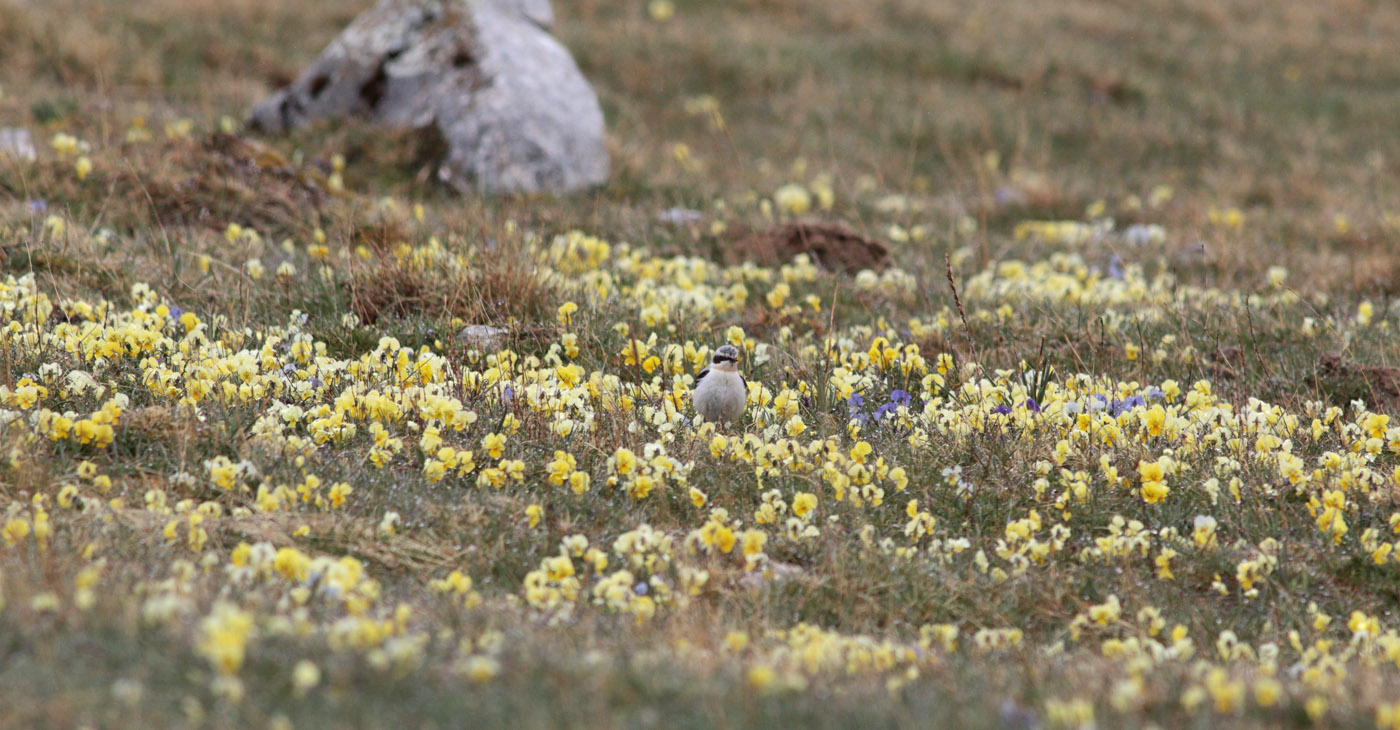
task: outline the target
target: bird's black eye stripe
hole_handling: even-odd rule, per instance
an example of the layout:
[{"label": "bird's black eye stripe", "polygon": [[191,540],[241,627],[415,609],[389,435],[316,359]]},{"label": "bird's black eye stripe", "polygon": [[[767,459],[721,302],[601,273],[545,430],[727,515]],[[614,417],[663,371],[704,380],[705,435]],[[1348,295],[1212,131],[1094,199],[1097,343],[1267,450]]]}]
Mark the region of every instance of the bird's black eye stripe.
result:
[{"label": "bird's black eye stripe", "polygon": [[727,356],[723,355],[715,355],[713,358],[713,362],[717,363],[726,362],[737,362],[737,358]]}]

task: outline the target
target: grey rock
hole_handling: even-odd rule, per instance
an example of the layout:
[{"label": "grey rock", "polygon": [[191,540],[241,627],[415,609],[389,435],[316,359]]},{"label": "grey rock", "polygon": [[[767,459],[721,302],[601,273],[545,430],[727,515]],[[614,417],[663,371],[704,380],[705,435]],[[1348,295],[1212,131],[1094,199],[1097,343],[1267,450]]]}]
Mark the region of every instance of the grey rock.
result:
[{"label": "grey rock", "polygon": [[459,332],[459,339],[470,346],[488,350],[498,348],[502,345],[508,330],[488,325],[474,324],[467,326]]},{"label": "grey rock", "polygon": [[703,213],[697,210],[685,208],[677,206],[658,212],[657,218],[660,222],[675,226],[692,225],[703,221]]},{"label": "grey rock", "polygon": [[0,132],[0,156],[7,156],[19,160],[31,162],[37,160],[37,153],[30,132],[23,128],[2,128]]},{"label": "grey rock", "polygon": [[604,119],[596,96],[567,50],[548,33],[554,17],[548,0],[382,0],[356,18],[291,85],[259,103],[250,114],[250,127],[275,134],[316,121],[356,115],[389,127],[437,128],[449,148],[437,172],[442,180],[462,190],[492,193],[570,191],[602,183],[607,179],[609,164],[604,139]]}]

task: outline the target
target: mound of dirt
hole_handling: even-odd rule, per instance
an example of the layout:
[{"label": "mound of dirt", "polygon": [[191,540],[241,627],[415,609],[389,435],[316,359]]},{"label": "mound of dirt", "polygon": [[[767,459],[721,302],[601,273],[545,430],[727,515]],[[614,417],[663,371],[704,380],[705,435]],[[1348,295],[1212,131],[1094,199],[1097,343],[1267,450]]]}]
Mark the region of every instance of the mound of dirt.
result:
[{"label": "mound of dirt", "polygon": [[761,231],[745,230],[735,234],[724,248],[724,257],[731,262],[747,260],[766,266],[786,264],[799,254],[808,254],[817,266],[832,271],[843,271],[850,274],[866,269],[881,271],[888,266],[889,250],[884,244],[860,235],[841,223],[830,224],[801,222],[776,226]]},{"label": "mound of dirt", "polygon": [[267,231],[298,230],[308,225],[308,213],[321,210],[327,196],[324,186],[324,175],[314,168],[297,170],[276,150],[255,141],[227,134],[214,134],[202,141],[192,141],[178,154],[174,155],[163,174],[142,179],[132,189],[149,200],[160,222],[208,226],[220,229],[232,220]]},{"label": "mound of dirt", "polygon": [[1339,354],[1327,354],[1320,359],[1316,373],[1316,383],[1335,405],[1347,407],[1353,399],[1364,401],[1369,409],[1389,412],[1394,412],[1400,404],[1400,367],[1370,366],[1347,361]]}]

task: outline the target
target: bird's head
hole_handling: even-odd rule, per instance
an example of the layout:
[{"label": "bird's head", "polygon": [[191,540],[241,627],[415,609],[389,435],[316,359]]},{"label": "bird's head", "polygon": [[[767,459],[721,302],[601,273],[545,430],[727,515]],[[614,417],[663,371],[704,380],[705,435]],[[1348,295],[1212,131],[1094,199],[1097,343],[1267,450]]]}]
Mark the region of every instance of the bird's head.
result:
[{"label": "bird's head", "polygon": [[723,345],[716,349],[712,356],[711,363],[711,367],[716,370],[727,371],[732,372],[737,371],[737,364],[739,357],[739,352],[737,348],[731,345]]}]

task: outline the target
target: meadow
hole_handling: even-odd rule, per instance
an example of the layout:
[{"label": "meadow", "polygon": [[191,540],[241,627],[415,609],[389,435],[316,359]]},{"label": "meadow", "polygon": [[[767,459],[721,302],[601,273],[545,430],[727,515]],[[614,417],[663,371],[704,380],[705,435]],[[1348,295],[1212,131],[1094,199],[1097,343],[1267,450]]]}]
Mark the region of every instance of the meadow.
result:
[{"label": "meadow", "polygon": [[[567,197],[464,198],[432,184],[433,138],[342,122],[271,139],[244,133],[243,114],[317,55],[364,3],[254,0],[0,0],[0,125],[33,132],[37,161],[0,156],[0,726],[7,728],[747,727],[860,728],[1325,727],[1400,729],[1400,94],[1400,7],[1388,2],[812,0],[584,0],[556,4],[557,30],[604,102],[614,171],[606,187]],[[796,221],[840,223],[889,247],[888,260],[847,267],[760,250],[749,233]],[[742,423],[697,424],[689,388],[716,346],[737,345],[751,391]]]}]

